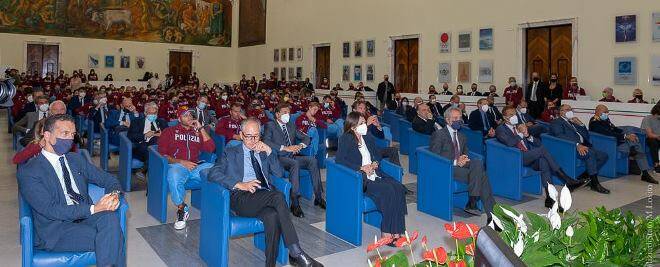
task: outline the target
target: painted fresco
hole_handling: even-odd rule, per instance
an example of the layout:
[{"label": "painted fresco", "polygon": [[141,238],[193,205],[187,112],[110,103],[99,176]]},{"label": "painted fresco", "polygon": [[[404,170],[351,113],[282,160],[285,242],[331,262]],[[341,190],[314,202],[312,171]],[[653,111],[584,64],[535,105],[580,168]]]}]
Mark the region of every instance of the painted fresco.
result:
[{"label": "painted fresco", "polygon": [[231,2],[227,0],[0,0],[0,32],[109,39],[216,46],[231,46]]}]

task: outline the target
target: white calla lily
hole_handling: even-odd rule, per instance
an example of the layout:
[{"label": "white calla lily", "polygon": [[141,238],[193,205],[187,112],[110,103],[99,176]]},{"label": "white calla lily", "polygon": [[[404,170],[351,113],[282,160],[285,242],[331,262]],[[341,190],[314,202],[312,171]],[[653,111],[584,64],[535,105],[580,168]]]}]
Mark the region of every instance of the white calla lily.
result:
[{"label": "white calla lily", "polygon": [[560,204],[564,211],[565,212],[569,210],[572,204],[572,197],[570,191],[567,186],[564,186],[561,191],[560,200]]},{"label": "white calla lily", "polygon": [[522,235],[519,234],[518,237],[518,241],[513,246],[514,252],[519,258],[522,254],[524,249],[524,244],[523,240]]},{"label": "white calla lily", "polygon": [[557,201],[558,193],[556,189],[553,184],[548,183],[547,186],[548,191],[548,195],[552,200]]},{"label": "white calla lily", "polygon": [[499,229],[503,229],[502,223],[500,219],[494,214],[491,211],[491,217],[492,219],[491,224],[493,225],[490,225],[493,230],[495,230],[495,227],[493,226],[497,226]]},{"label": "white calla lily", "polygon": [[[561,218],[559,214],[558,214],[556,210],[553,210],[549,216],[550,223],[553,229],[556,230],[560,228],[561,226]],[[555,205],[556,207],[556,204]]]},{"label": "white calla lily", "polygon": [[572,237],[574,235],[574,231],[572,227],[573,226],[568,226],[566,230],[566,234],[568,237]]},{"label": "white calla lily", "polygon": [[523,221],[523,216],[521,213],[517,218],[517,224],[521,231],[522,232],[525,234],[527,234],[527,226],[524,220]]},{"label": "white calla lily", "polygon": [[509,211],[509,210],[502,207],[501,208],[506,215],[510,217],[514,220],[517,220],[517,216],[511,211]]},{"label": "white calla lily", "polygon": [[539,231],[537,231],[532,235],[532,239],[533,237],[534,242],[538,242],[540,235]]}]

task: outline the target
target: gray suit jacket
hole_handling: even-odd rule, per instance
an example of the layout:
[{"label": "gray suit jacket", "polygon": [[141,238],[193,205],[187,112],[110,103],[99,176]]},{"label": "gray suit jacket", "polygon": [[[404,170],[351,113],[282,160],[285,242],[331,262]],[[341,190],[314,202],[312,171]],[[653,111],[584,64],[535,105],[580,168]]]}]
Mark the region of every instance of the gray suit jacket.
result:
[{"label": "gray suit jacket", "polygon": [[[430,151],[452,161],[454,160],[454,151],[452,139],[448,129],[444,128],[435,131],[431,136],[430,141]],[[468,152],[467,145],[467,140],[464,134],[459,131],[457,131],[458,136],[457,136],[459,144],[460,154],[465,156]]]},{"label": "gray suit jacket", "polygon": [[[236,184],[243,181],[244,171],[244,156],[243,145],[239,145],[224,149],[224,156],[220,157],[219,161],[209,170],[208,179],[209,181],[218,183],[227,189],[231,191]],[[283,177],[284,173],[282,168],[279,163],[277,155],[273,149],[273,153],[267,156],[265,152],[259,153],[261,164],[261,168],[269,184],[272,183],[270,176]]]},{"label": "gray suit jacket", "polygon": [[[202,113],[203,117],[203,125],[201,126],[206,126],[217,122],[216,118],[210,115],[208,108],[206,109],[204,109]],[[198,119],[197,108],[193,108],[192,110],[191,108],[191,113],[196,120]]]},{"label": "gray suit jacket", "polygon": [[[280,151],[281,146],[287,146],[286,138],[283,131],[278,122],[274,121],[271,121],[266,124],[264,131],[264,136],[263,141],[272,148],[272,150],[277,152],[279,156],[288,156],[291,152]],[[296,127],[293,121],[289,121],[287,124],[287,131],[289,135],[291,145],[299,144],[301,142],[296,142],[296,140],[302,140],[300,141],[308,147],[310,143],[310,137],[302,132],[296,130]]]},{"label": "gray suit jacket", "polygon": [[26,134],[28,130],[31,130],[39,118],[39,114],[36,112],[28,112],[23,118],[14,124],[13,129],[14,134],[18,133],[19,132],[23,134]]}]

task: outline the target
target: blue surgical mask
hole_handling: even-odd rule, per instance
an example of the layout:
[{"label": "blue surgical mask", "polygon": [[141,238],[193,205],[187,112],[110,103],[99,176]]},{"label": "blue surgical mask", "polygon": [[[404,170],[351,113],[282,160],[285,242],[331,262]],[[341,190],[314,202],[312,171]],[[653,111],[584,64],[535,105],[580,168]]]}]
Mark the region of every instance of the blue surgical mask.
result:
[{"label": "blue surgical mask", "polygon": [[147,115],[146,118],[147,120],[151,122],[155,122],[157,118],[157,115],[153,114],[149,114],[151,115]]},{"label": "blue surgical mask", "polygon": [[73,144],[73,139],[66,139],[56,138],[56,143],[52,145],[53,149],[56,154],[61,156],[70,151]]},{"label": "blue surgical mask", "polygon": [[450,126],[455,130],[460,130],[461,126],[462,128],[463,122],[460,120],[452,122]]},{"label": "blue surgical mask", "polygon": [[324,108],[329,108],[330,107],[330,103],[324,103]]},{"label": "blue surgical mask", "polygon": [[206,105],[206,103],[202,102],[201,101],[198,105],[198,108],[201,110],[205,109]]},{"label": "blue surgical mask", "polygon": [[607,120],[608,118],[608,113],[603,113],[600,115],[600,119],[603,120]]}]

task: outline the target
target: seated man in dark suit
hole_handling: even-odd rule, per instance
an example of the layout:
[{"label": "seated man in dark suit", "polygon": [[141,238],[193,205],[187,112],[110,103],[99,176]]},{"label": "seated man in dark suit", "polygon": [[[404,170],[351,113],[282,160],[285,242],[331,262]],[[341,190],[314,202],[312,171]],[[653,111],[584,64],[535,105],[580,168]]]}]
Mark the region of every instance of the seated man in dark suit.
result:
[{"label": "seated man in dark suit", "polygon": [[429,98],[429,102],[428,104],[431,111],[433,115],[436,120],[441,118],[444,123],[444,119],[442,117],[443,115],[443,110],[442,106],[438,101],[437,103],[436,95],[430,95]]},{"label": "seated man in dark suit", "polygon": [[609,110],[605,105],[599,104],[595,110],[595,115],[590,119],[589,126],[589,130],[600,134],[616,138],[618,146],[618,150],[629,154],[634,160],[641,171],[641,180],[649,183],[658,184],[658,181],[652,176],[648,172],[651,168],[648,163],[645,148],[641,147],[638,137],[633,133],[624,131],[624,130],[615,126],[610,120],[608,116],[609,114]]},{"label": "seated man in dark suit", "polygon": [[131,97],[123,97],[119,110],[115,109],[109,110],[107,119],[105,120],[104,125],[109,131],[109,142],[114,145],[119,145],[119,139],[118,134],[121,132],[127,131],[130,126],[131,122],[142,117],[134,105]]},{"label": "seated man in dark suit", "polygon": [[523,165],[541,172],[542,185],[546,193],[545,206],[550,209],[555,202],[549,197],[547,190],[547,185],[552,183],[552,176],[553,174],[566,183],[571,191],[585,183],[576,181],[569,177],[561,168],[543,145],[539,139],[529,135],[527,127],[524,123],[520,123],[513,107],[509,106],[504,108],[503,113],[505,123],[497,127],[496,132],[496,136],[499,142],[507,146],[519,149],[522,153]]},{"label": "seated man in dark suit", "polygon": [[560,106],[559,113],[560,117],[555,119],[551,123],[550,131],[553,136],[576,143],[576,149],[578,153],[578,159],[582,160],[586,166],[586,173],[580,176],[588,175],[590,179],[590,185],[591,189],[597,192],[609,195],[610,191],[602,186],[599,182],[597,174],[600,169],[606,162],[608,158],[607,154],[594,148],[590,142],[590,137],[589,132],[585,126],[578,118],[574,116],[571,106],[564,104]]},{"label": "seated man in dark suit", "polygon": [[127,135],[128,139],[135,145],[133,149],[133,156],[137,159],[146,163],[148,156],[148,147],[152,145],[156,145],[161,133],[161,131],[167,127],[167,123],[162,119],[157,118],[158,108],[155,102],[150,102],[145,105],[144,117],[139,118],[131,123]]},{"label": "seated man in dark suit", "polygon": [[13,128],[13,132],[16,136],[16,134],[26,135],[34,126],[36,122],[47,117],[49,112],[48,98],[44,96],[40,96],[35,99],[35,104],[38,110],[29,112],[18,121],[14,123]]},{"label": "seated man in dark suit", "polygon": [[[355,102],[353,105],[353,111],[360,113],[364,118],[367,123],[368,133],[376,138],[381,139],[385,139],[383,128],[382,128],[377,116],[369,113],[364,102]],[[399,166],[400,166],[399,151],[397,147],[390,146],[385,148],[380,148],[378,152],[382,158],[387,158],[391,162]]]},{"label": "seated man in dark suit", "polygon": [[504,123],[502,114],[499,110],[494,104],[494,96],[490,95],[485,99],[487,99],[489,108],[488,112],[498,125]]},{"label": "seated man in dark suit", "polygon": [[497,127],[497,124],[492,116],[488,112],[490,108],[488,104],[488,100],[486,98],[478,99],[477,105],[478,109],[474,110],[470,113],[469,118],[468,125],[470,129],[477,131],[482,131],[484,138],[491,138],[495,136],[495,127]]},{"label": "seated man in dark suit", "polygon": [[209,101],[207,95],[200,95],[197,100],[197,104],[196,108],[191,110],[191,113],[196,120],[198,120],[203,127],[206,127],[216,122],[216,118],[210,115],[209,110]]},{"label": "seated man in dark suit", "polygon": [[443,107],[442,113],[444,114],[445,111],[451,107],[459,107],[460,101],[460,96],[458,95],[452,95],[450,98],[450,99],[449,103],[444,106]]},{"label": "seated man in dark suit", "polygon": [[94,126],[94,133],[99,133],[101,124],[105,125],[105,123],[108,118],[109,112],[112,107],[108,107],[107,102],[107,96],[104,91],[100,91],[96,93],[94,98],[93,103],[88,115],[93,122]]},{"label": "seated man in dark suit", "polygon": [[286,201],[282,192],[278,192],[269,181],[271,175],[279,177],[283,177],[283,171],[279,163],[277,153],[268,145],[260,141],[260,122],[254,119],[247,119],[241,123],[241,129],[240,134],[243,141],[242,145],[235,146],[226,148],[223,156],[219,160],[209,171],[208,180],[219,184],[230,191],[230,207],[238,216],[258,218],[263,222],[266,242],[266,266],[275,266],[280,235],[284,237],[284,243],[288,248],[292,266],[323,266],[308,255],[301,249],[296,231],[287,210]]},{"label": "seated man in dark suit", "polygon": [[420,133],[430,135],[437,129],[441,129],[443,127],[437,123],[428,105],[421,103],[417,108],[417,116],[413,119],[412,124],[412,129]]},{"label": "seated man in dark suit", "polygon": [[516,109],[516,115],[518,118],[518,122],[526,125],[529,132],[532,136],[539,138],[542,133],[547,133],[548,131],[547,127],[536,122],[532,116],[528,114],[527,103],[525,100],[521,100]]},{"label": "seated man in dark suit", "polygon": [[[326,203],[324,198],[320,172],[316,159],[312,156],[305,156],[299,155],[299,152],[310,144],[310,137],[297,130],[294,122],[290,120],[290,109],[288,103],[280,103],[275,109],[275,121],[270,121],[266,126],[264,132],[264,142],[270,146],[275,151],[280,163],[289,173],[289,179],[292,183],[291,196],[291,211],[294,216],[299,217],[305,217],[298,200],[300,196],[299,190],[300,186],[299,175],[301,167],[309,171],[314,189],[315,198],[314,202],[315,206],[319,206],[325,210]],[[296,144],[296,139],[303,141]]]},{"label": "seated man in dark suit", "polygon": [[[78,153],[69,153],[76,132],[74,119],[68,115],[55,115],[45,119],[43,136],[44,146],[41,153],[20,167],[17,174],[20,193],[29,204],[33,211],[35,235],[35,243],[22,245],[33,245],[40,249],[56,252],[74,252],[95,251],[97,266],[125,266],[124,249],[124,238],[121,228],[119,215],[114,211],[118,208],[120,201],[116,190],[120,190],[120,184],[116,178],[93,165]],[[106,194],[95,205],[88,194],[88,181],[105,189]]]},{"label": "seated man in dark suit", "polygon": [[469,200],[465,208],[465,212],[479,216],[480,212],[477,206],[477,202],[481,200],[490,223],[491,215],[495,202],[490,184],[481,160],[474,159],[470,159],[467,154],[467,138],[464,134],[459,132],[462,126],[461,111],[457,108],[452,107],[446,110],[444,115],[447,125],[444,129],[437,130],[431,135],[430,142],[430,151],[447,159],[453,160],[453,171],[454,179],[468,183]]}]

